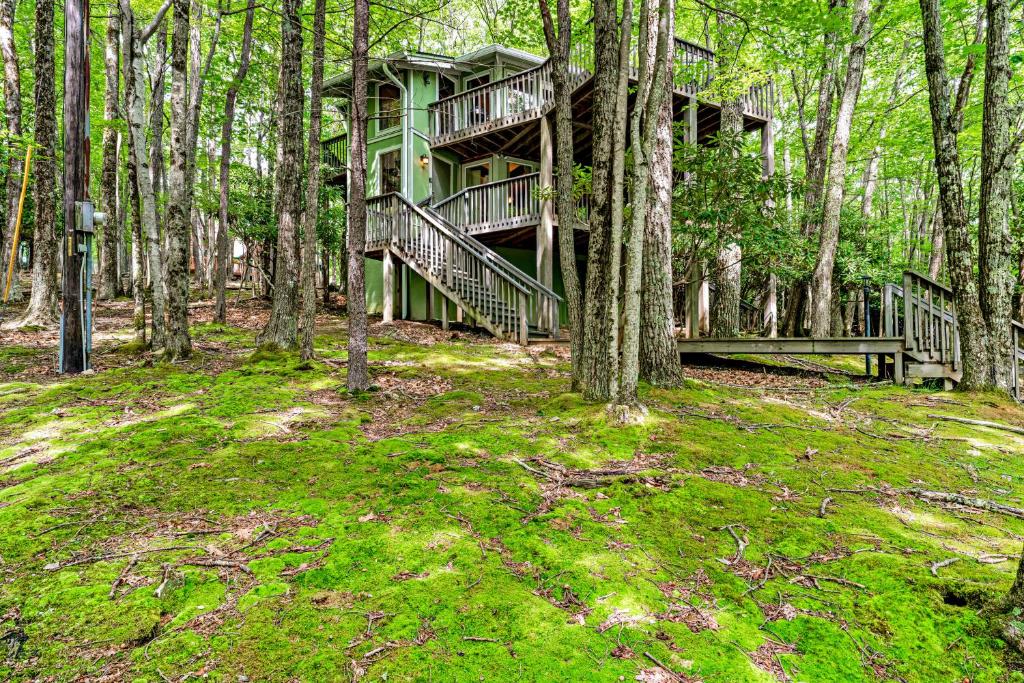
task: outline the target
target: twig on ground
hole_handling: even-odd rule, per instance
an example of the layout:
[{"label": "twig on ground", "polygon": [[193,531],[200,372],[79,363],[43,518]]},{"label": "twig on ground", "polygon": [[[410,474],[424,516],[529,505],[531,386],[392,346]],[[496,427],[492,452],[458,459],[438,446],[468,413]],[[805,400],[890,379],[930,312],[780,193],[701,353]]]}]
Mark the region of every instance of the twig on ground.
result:
[{"label": "twig on ground", "polygon": [[930,565],[930,571],[933,576],[938,577],[938,569],[948,566],[960,560],[960,557],[952,557],[944,560],[939,561],[935,562]]},{"label": "twig on ground", "polygon": [[1005,424],[982,420],[978,420],[946,415],[932,414],[928,414],[928,418],[952,422],[974,426],[984,427],[1001,430],[1017,434],[1024,435],[1024,428]]},{"label": "twig on ground", "polygon": [[124,581],[130,571],[138,562],[138,555],[133,555],[128,563],[119,574],[117,578],[114,581],[109,592],[108,597],[112,601],[115,597],[119,588]]},{"label": "twig on ground", "polygon": [[684,683],[683,679],[675,672],[656,658],[649,652],[645,651],[643,655],[667,673],[675,680]]},{"label": "twig on ground", "polygon": [[819,508],[819,512],[818,516],[822,518],[825,517],[828,505],[832,502],[832,497],[825,497],[822,501]]}]

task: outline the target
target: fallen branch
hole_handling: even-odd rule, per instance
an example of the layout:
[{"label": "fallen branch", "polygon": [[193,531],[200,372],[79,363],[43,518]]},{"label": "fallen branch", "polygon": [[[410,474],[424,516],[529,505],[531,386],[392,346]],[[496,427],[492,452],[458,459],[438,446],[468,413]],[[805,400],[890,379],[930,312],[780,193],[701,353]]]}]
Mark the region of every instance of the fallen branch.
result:
[{"label": "fallen branch", "polygon": [[801,574],[791,579],[791,582],[804,578],[814,581],[829,581],[841,585],[861,589],[866,589],[865,585],[842,578],[829,576],[822,576],[806,574]]},{"label": "fallen branch", "polygon": [[1014,507],[985,499],[967,496],[960,494],[924,490],[920,489],[906,489],[906,492],[914,495],[923,500],[930,502],[950,503],[1006,514],[1024,520],[1024,509]]},{"label": "fallen branch", "polygon": [[732,561],[735,562],[742,559],[745,548],[750,544],[746,536],[741,539],[734,530],[734,527],[739,526],[743,528],[741,525],[731,524],[720,528],[717,530],[727,530],[737,544],[737,551]]},{"label": "fallen branch", "polygon": [[133,555],[128,563],[114,581],[109,592],[108,597],[111,600],[115,598],[117,591],[127,576],[130,571],[138,562],[138,555]]},{"label": "fallen branch", "polygon": [[685,683],[683,679],[679,675],[656,658],[649,652],[645,651],[643,655],[668,674],[675,680],[681,683]]},{"label": "fallen branch", "polygon": [[934,414],[928,414],[928,418],[941,420],[975,426],[984,427],[1001,430],[1017,434],[1024,435],[1024,428],[989,421],[964,418],[953,416]]},{"label": "fallen branch", "polygon": [[832,502],[832,497],[827,497],[822,500],[819,508],[819,512],[818,516],[824,519],[827,509],[828,505]]},{"label": "fallen branch", "polygon": [[201,567],[228,568],[232,568],[240,570],[247,574],[252,574],[251,569],[244,563],[240,561],[221,559],[190,558],[181,562],[180,564]]},{"label": "fallen branch", "polygon": [[497,643],[501,642],[500,640],[493,638],[482,637],[476,636],[464,636],[462,641],[478,642]]},{"label": "fallen branch", "polygon": [[935,562],[930,565],[930,571],[933,576],[938,577],[938,569],[948,566],[960,560],[960,557],[952,557],[944,560]]}]

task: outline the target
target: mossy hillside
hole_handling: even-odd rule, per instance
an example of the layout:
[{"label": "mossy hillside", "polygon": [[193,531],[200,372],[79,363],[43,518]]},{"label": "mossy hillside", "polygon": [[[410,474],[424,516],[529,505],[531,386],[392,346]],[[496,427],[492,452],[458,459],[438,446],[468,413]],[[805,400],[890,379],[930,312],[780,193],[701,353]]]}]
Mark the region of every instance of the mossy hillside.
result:
[{"label": "mossy hillside", "polygon": [[[749,389],[691,380],[678,390],[644,389],[651,416],[640,425],[621,427],[568,390],[567,365],[558,355],[454,339],[427,346],[383,336],[372,339],[371,364],[379,391],[352,397],[343,392],[344,337],[331,329],[317,337],[321,360],[309,364],[286,352],[251,352],[251,331],[205,325],[197,331],[198,354],[189,364],[134,364],[75,379],[14,381],[0,385],[2,570],[0,633],[25,634],[19,652],[0,667],[6,679],[100,677],[157,681],[204,674],[215,680],[435,680],[629,680],[654,665],[645,652],[684,675],[709,681],[771,681],[766,660],[798,681],[1006,681],[1001,647],[976,609],[1008,588],[1015,562],[976,561],[1019,552],[1021,520],[930,505],[894,489],[976,490],[981,497],[1019,506],[1022,444],[1014,435],[928,418],[941,412],[1022,425],[1024,412],[1003,399],[838,383],[795,391]],[[634,476],[608,477],[596,489],[560,485],[538,474],[541,461],[576,472],[639,463]],[[765,659],[755,654],[774,641],[794,651]],[[931,575],[931,563],[954,556],[961,559]],[[740,558],[728,527],[749,543]],[[785,606],[788,618],[773,618],[773,606]]]}]

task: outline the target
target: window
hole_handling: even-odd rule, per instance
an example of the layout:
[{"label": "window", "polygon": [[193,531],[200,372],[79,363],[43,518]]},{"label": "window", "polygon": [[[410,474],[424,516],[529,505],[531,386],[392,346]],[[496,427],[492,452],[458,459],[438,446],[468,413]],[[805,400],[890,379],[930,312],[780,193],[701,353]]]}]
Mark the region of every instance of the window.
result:
[{"label": "window", "polygon": [[391,82],[378,85],[378,107],[377,130],[380,132],[400,125],[401,117],[401,90]]},{"label": "window", "polygon": [[490,164],[488,161],[483,163],[467,167],[465,171],[465,187],[471,187],[487,183],[489,182]]},{"label": "window", "polygon": [[530,174],[534,171],[530,165],[517,162],[507,162],[507,178],[515,178]]},{"label": "window", "polygon": [[380,194],[401,191],[401,156],[399,148],[379,154],[378,158],[380,185]]}]

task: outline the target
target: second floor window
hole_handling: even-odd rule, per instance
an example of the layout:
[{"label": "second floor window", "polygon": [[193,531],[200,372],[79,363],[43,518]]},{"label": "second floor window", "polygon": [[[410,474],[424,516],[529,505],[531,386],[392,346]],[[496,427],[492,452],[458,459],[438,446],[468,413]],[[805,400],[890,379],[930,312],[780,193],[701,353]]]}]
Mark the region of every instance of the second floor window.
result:
[{"label": "second floor window", "polygon": [[399,125],[401,117],[401,93],[398,87],[390,83],[386,83],[378,85],[378,131],[384,131]]}]

